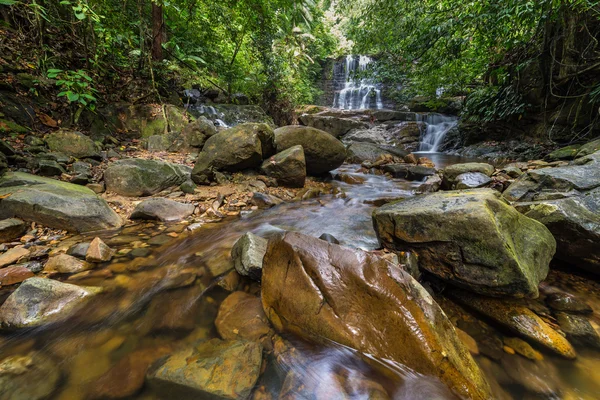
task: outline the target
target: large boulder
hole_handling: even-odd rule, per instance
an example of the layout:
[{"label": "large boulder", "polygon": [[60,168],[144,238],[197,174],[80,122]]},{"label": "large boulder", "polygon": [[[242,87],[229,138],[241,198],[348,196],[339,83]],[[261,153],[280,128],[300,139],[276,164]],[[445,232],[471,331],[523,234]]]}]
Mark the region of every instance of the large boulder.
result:
[{"label": "large boulder", "polygon": [[101,288],[87,287],[82,287],[53,280],[35,277],[26,280],[7,298],[0,308],[0,328],[9,330],[36,327],[63,320],[79,309],[94,296],[101,292]]},{"label": "large boulder", "polygon": [[185,126],[182,130],[181,134],[186,145],[196,148],[202,148],[208,138],[216,134],[217,130],[213,122],[202,116],[201,117]]},{"label": "large boulder", "polygon": [[138,204],[132,213],[129,219],[136,220],[157,220],[165,222],[179,221],[193,214],[195,207],[193,204],[186,204],[163,198],[157,198],[145,200]]},{"label": "large boulder", "polygon": [[199,184],[206,184],[213,180],[214,172],[219,171],[236,172],[246,169],[257,168],[261,165],[263,158],[273,154],[274,149],[272,128],[265,124],[242,124],[214,135],[207,140],[202,150],[199,154],[192,172],[192,179]]},{"label": "large boulder", "polygon": [[263,268],[262,291],[263,306],[266,314],[276,330],[291,332],[298,335],[323,337],[381,359],[391,360],[407,366],[422,374],[436,376],[461,397],[473,399],[490,399],[489,388],[482,373],[458,337],[450,321],[424,288],[401,268],[371,253],[349,249],[298,233],[287,233],[270,241]]},{"label": "large boulder", "polygon": [[329,133],[337,138],[346,134],[353,129],[364,129],[369,127],[368,123],[352,118],[341,118],[333,116],[325,116],[317,114],[304,114],[298,119],[302,125],[312,127]]},{"label": "large boulder", "polygon": [[174,164],[156,160],[138,159],[123,159],[110,164],[104,173],[104,178],[107,191],[115,192],[116,194],[133,197],[146,196],[152,195],[170,187],[177,186],[189,179],[190,173],[190,168],[183,165]]},{"label": "large boulder", "polygon": [[298,188],[304,187],[306,176],[306,162],[304,152],[302,146],[294,146],[277,154],[264,161],[261,168],[261,172],[270,177],[274,178],[279,186]]},{"label": "large boulder", "polygon": [[538,297],[538,284],[547,276],[549,264],[556,250],[556,242],[547,228],[540,223],[523,215],[499,198],[497,192],[489,189],[475,189],[464,191],[439,192],[412,198],[383,206],[374,212],[373,221],[379,240],[384,247],[399,251],[415,251],[419,256],[419,267],[445,280],[478,293],[495,296]]},{"label": "large boulder", "polygon": [[346,161],[350,163],[361,163],[367,161],[373,163],[383,156],[396,156],[402,157],[407,155],[408,153],[398,149],[394,152],[392,152],[384,147],[385,146],[364,142],[357,142],[349,145],[347,151],[347,157]]},{"label": "large boulder", "polygon": [[183,350],[155,364],[148,372],[147,378],[150,385],[162,398],[177,398],[182,399],[203,398],[226,399],[236,400],[249,398],[261,372],[262,356],[262,348],[259,343],[236,340],[225,340],[214,339],[198,344],[192,348]]},{"label": "large boulder", "polygon": [[46,142],[51,151],[58,152],[77,158],[99,158],[100,156],[99,150],[95,142],[89,137],[79,132],[65,129],[61,129],[46,136]]},{"label": "large boulder", "polygon": [[105,200],[99,197],[91,190],[85,187],[52,179],[40,177],[24,173],[15,172],[6,174],[0,181],[0,218],[18,217],[24,220],[37,222],[45,226],[77,232],[86,232],[119,228],[122,224],[121,218],[108,206]]},{"label": "large boulder", "polygon": [[287,126],[275,129],[275,143],[277,152],[281,152],[294,146],[300,145],[303,147],[306,161],[307,173],[311,175],[321,175],[337,168],[342,165],[346,158],[346,151],[345,146],[341,142],[331,135],[321,130],[309,127],[299,126]]}]

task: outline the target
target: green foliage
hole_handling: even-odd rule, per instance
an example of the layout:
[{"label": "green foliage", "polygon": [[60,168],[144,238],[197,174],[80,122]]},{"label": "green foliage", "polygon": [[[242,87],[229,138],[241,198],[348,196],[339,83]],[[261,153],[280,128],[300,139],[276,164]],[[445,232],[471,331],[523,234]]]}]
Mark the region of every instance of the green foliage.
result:
[{"label": "green foliage", "polygon": [[463,112],[469,121],[474,122],[491,122],[499,120],[507,120],[511,118],[521,118],[525,112],[527,106],[521,94],[512,86],[496,87],[498,86],[487,86],[475,91],[468,96]]},{"label": "green foliage", "polygon": [[76,110],[74,114],[74,121],[76,124],[84,108],[94,112],[97,99],[95,96],[98,91],[91,86],[93,80],[84,70],[71,71],[73,70],[65,71],[58,69],[51,69],[47,71],[47,77],[51,79],[57,79],[55,84],[60,90],[57,96],[66,98],[69,104],[73,105]]}]

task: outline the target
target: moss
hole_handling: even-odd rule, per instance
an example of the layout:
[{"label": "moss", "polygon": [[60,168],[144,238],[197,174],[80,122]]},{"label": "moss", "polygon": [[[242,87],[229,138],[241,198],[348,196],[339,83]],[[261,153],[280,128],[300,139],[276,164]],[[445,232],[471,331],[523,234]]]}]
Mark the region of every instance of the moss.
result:
[{"label": "moss", "polygon": [[0,133],[25,133],[29,132],[29,129],[15,123],[11,121],[0,119]]}]

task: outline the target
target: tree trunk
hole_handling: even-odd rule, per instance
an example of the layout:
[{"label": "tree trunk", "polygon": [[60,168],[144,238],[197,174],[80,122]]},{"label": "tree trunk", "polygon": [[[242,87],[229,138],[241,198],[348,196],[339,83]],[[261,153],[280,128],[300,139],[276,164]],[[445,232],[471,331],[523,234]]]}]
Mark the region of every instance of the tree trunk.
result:
[{"label": "tree trunk", "polygon": [[152,6],[152,24],[153,30],[152,53],[152,59],[155,61],[161,61],[163,58],[163,52],[162,45],[166,40],[166,32],[164,22],[163,6],[153,1]]}]

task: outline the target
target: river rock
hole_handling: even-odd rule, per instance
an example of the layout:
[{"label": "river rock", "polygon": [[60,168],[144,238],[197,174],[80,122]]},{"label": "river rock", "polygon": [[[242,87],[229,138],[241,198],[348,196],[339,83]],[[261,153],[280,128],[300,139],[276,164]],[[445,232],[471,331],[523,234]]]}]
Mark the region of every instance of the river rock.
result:
[{"label": "river rock", "polygon": [[459,190],[464,189],[469,189],[480,188],[485,186],[491,183],[492,179],[486,175],[482,173],[478,172],[469,172],[458,175],[456,178],[456,183],[455,188]]},{"label": "river rock", "polygon": [[130,217],[133,220],[139,219],[146,220],[157,220],[167,222],[179,221],[193,214],[195,207],[193,204],[186,204],[163,198],[154,198],[152,199],[145,200],[136,206]]},{"label": "river rock", "polygon": [[100,152],[95,142],[89,137],[79,132],[65,129],[59,129],[61,130],[51,133],[45,137],[46,142],[51,151],[56,152],[60,152],[76,158],[100,158]]},{"label": "river rock", "polygon": [[514,300],[490,298],[472,294],[461,290],[454,289],[448,293],[454,300],[468,308],[472,309],[480,313],[512,331],[525,339],[542,346],[566,358],[572,359],[576,357],[575,351],[568,341],[528,308]]},{"label": "river rock", "polygon": [[81,272],[89,270],[94,268],[94,265],[67,254],[59,254],[49,258],[45,266],[44,270],[48,272],[55,272],[67,274],[72,274]]},{"label": "river rock", "polygon": [[582,316],[569,314],[562,312],[557,312],[556,315],[557,321],[561,328],[566,334],[568,339],[575,344],[585,348],[592,348],[600,350],[600,337],[599,335],[590,323],[586,317]]},{"label": "river rock", "polygon": [[423,374],[437,376],[457,394],[472,399],[490,399],[489,388],[480,370],[458,337],[451,323],[433,299],[420,284],[400,268],[373,254],[330,244],[322,240],[297,233],[289,232],[270,241],[265,259],[262,282],[262,302],[267,316],[277,331],[288,331],[298,335],[323,337],[379,358],[391,360],[405,365]]},{"label": "river rock", "polygon": [[484,163],[464,163],[460,164],[455,164],[444,168],[443,173],[443,179],[445,187],[450,188],[454,188],[457,183],[457,177],[463,174],[468,173],[479,173],[489,177],[494,173],[495,169],[492,165]]},{"label": "river rock", "polygon": [[19,237],[25,233],[27,229],[27,225],[21,220],[16,218],[7,218],[9,219],[0,220],[0,243],[9,242]]},{"label": "river rock", "polygon": [[213,122],[201,115],[196,121],[190,123],[183,128],[181,132],[184,138],[185,143],[189,146],[197,148],[202,148],[208,138],[214,135],[218,132]]},{"label": "river rock", "polygon": [[577,155],[582,145],[570,145],[572,146],[567,146],[556,150],[547,155],[547,159],[550,161],[569,160],[573,160]]},{"label": "river rock", "polygon": [[189,167],[183,165],[173,164],[156,160],[136,159],[124,159],[110,164],[104,173],[105,186],[107,190],[123,196],[136,197],[153,195],[163,190],[173,186],[177,186],[189,179],[190,173]]},{"label": "river rock", "polygon": [[56,388],[59,382],[60,376],[59,368],[57,368],[56,362],[40,352],[34,351],[23,355],[12,355],[1,360],[0,363],[0,399],[5,400],[40,400],[48,398]]},{"label": "river rock", "polygon": [[94,296],[101,292],[101,288],[89,287],[82,287],[53,280],[33,277],[26,280],[7,298],[0,308],[0,328],[5,329],[31,328],[59,321],[66,318],[90,300]]},{"label": "river rock", "polygon": [[231,256],[233,260],[235,269],[240,275],[250,277],[253,279],[260,280],[262,272],[263,261],[267,248],[268,240],[248,232],[239,239],[234,245],[231,251]]},{"label": "river rock", "polygon": [[147,377],[150,386],[160,395],[170,398],[195,398],[242,399],[248,398],[258,379],[262,362],[262,348],[258,343],[245,341],[212,339],[197,345],[190,349],[183,350],[154,365],[149,371]]},{"label": "river rock", "polygon": [[[373,163],[375,162],[383,156],[400,156],[385,149],[380,145],[369,143],[359,143],[353,143],[348,146],[347,153],[347,157],[346,161],[350,163],[362,163],[366,161]],[[407,152],[403,152],[401,149],[397,149],[405,155],[407,155]]]},{"label": "river rock", "polygon": [[266,316],[263,310],[261,301],[259,297],[253,296],[245,292],[238,291],[229,295],[221,304],[215,323],[219,335],[224,339],[242,339],[264,343],[268,341],[273,333]]},{"label": "river rock", "polygon": [[583,157],[594,153],[600,151],[600,139],[598,139],[587,143],[580,147],[577,153],[577,157]]},{"label": "river rock", "polygon": [[549,263],[555,253],[556,243],[549,231],[540,223],[524,216],[500,199],[498,193],[489,189],[475,189],[466,191],[437,192],[386,205],[376,210],[373,215],[373,222],[380,242],[384,247],[399,251],[415,251],[419,257],[419,267],[451,283],[482,294],[498,296],[538,297],[538,284],[547,276]]},{"label": "river rock", "polygon": [[281,152],[295,146],[300,145],[303,147],[306,161],[307,174],[311,175],[321,175],[337,168],[342,165],[346,158],[346,150],[344,145],[334,137],[326,132],[314,128],[301,126],[288,126],[275,129],[275,143],[277,152]]},{"label": "river rock", "polygon": [[[267,124],[244,124],[236,127],[222,131],[210,137],[199,154],[192,172],[192,180],[199,184],[207,184],[214,179],[214,173],[220,171],[235,172],[260,167],[263,157],[263,152],[268,153],[273,147],[272,130]],[[263,151],[263,140],[266,147]],[[269,140],[269,132],[271,135]]]},{"label": "river rock", "polygon": [[106,202],[89,189],[81,186],[19,172],[5,174],[0,180],[0,218],[17,217],[29,221],[34,221],[49,227],[79,232],[86,232],[109,229],[115,229],[121,226],[122,222],[119,216],[110,208]]},{"label": "river rock", "polygon": [[333,116],[327,116],[315,114],[305,114],[300,116],[299,120],[302,125],[312,127],[326,132],[337,138],[344,135],[354,129],[364,129],[369,127],[368,123],[356,119],[348,118],[341,118]]},{"label": "river rock", "polygon": [[90,242],[82,242],[84,243],[79,243],[72,246],[67,250],[66,254],[82,259],[85,259],[88,250],[90,245]]},{"label": "river rock", "polygon": [[21,246],[10,249],[4,253],[0,254],[0,268],[2,268],[15,263],[22,259],[26,257],[30,254],[29,250]]},{"label": "river rock", "polygon": [[560,375],[556,368],[549,361],[532,361],[522,357],[505,355],[502,359],[501,363],[504,370],[512,380],[519,384],[529,392],[542,396],[542,398],[555,398],[560,392],[561,380]]},{"label": "river rock", "polygon": [[265,161],[262,165],[261,172],[270,177],[275,178],[279,186],[298,188],[304,187],[306,176],[306,163],[304,153],[302,146],[295,146],[276,154]]},{"label": "river rock", "polygon": [[572,295],[565,293],[553,293],[548,295],[545,300],[550,308],[556,311],[560,311],[572,314],[593,314],[593,309],[586,303]]},{"label": "river rock", "polygon": [[400,179],[404,179],[412,181],[421,181],[431,176],[434,176],[437,172],[435,168],[428,167],[416,165],[406,164],[388,164],[383,167],[383,170],[387,173],[391,174],[393,178]]},{"label": "river rock", "polygon": [[98,237],[95,237],[89,245],[85,255],[86,262],[97,263],[107,262],[111,260],[114,253],[115,252]]},{"label": "river rock", "polygon": [[252,204],[256,206],[261,209],[269,208],[274,207],[278,205],[283,203],[283,200],[275,196],[263,193],[257,192],[253,192],[252,197]]},{"label": "river rock", "polygon": [[29,278],[35,276],[27,267],[15,265],[0,269],[0,286],[8,286],[20,283]]}]

